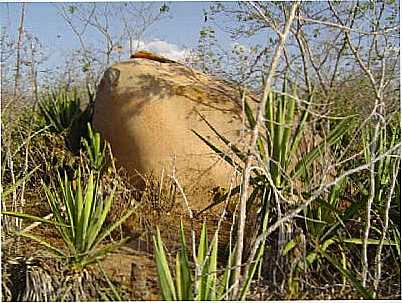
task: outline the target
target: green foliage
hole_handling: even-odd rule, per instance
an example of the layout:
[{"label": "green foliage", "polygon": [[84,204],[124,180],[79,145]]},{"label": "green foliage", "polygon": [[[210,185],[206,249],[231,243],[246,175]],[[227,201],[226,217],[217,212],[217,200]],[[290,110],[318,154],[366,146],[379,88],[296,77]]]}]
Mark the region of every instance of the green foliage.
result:
[{"label": "green foliage", "polygon": [[78,8],[76,6],[72,5],[69,6],[67,11],[71,14],[74,14],[77,9],[78,11]]},{"label": "green foliage", "polygon": [[[311,135],[307,131],[306,125],[311,113],[310,113],[314,99],[314,93],[307,98],[307,104],[302,108],[296,105],[297,96],[296,89],[294,85],[292,95],[288,95],[287,83],[286,79],[283,86],[282,96],[275,94],[269,94],[268,100],[265,112],[265,121],[266,132],[265,137],[260,138],[265,141],[267,147],[267,151],[260,149],[261,158],[266,160],[266,166],[269,170],[274,182],[277,187],[282,188],[288,187],[287,180],[283,178],[288,175],[291,179],[303,176],[306,177],[308,170],[314,161],[323,155],[325,149],[338,142],[342,137],[354,125],[350,119],[344,119],[329,132],[324,140],[309,151],[305,151],[300,149],[301,138]],[[293,131],[294,126],[298,126]],[[248,121],[252,121],[250,117]]]},{"label": "green foliage", "polygon": [[37,167],[36,167],[20,178],[18,178],[14,184],[9,186],[7,186],[7,188],[2,187],[5,185],[1,184],[0,186],[1,190],[1,199],[6,199],[9,194],[10,194],[19,187],[30,179],[31,177],[39,167],[38,165]]},{"label": "green foliage", "polygon": [[62,88],[57,91],[53,91],[48,95],[43,97],[39,103],[40,114],[41,113],[43,117],[45,126],[51,126],[50,130],[56,133],[63,133],[65,130],[70,128],[77,119],[78,119],[82,112],[80,108],[81,102],[76,89],[75,89],[70,93],[64,88]]},{"label": "green foliage", "polygon": [[98,172],[101,170],[105,163],[105,155],[106,145],[102,144],[100,134],[97,132],[93,133],[90,123],[87,123],[88,133],[88,139],[82,138],[82,144],[84,145],[85,151],[90,161],[90,164],[93,169]]},{"label": "green foliage", "polygon": [[350,280],[355,289],[365,298],[363,299],[373,299],[373,294],[363,286],[359,280],[359,278],[354,275],[353,272],[346,269],[333,257],[318,246],[316,246],[317,251],[329,261],[343,276]]},{"label": "green foliage", "polygon": [[[203,225],[200,236],[197,253],[195,257],[196,264],[193,275],[192,270],[188,256],[188,251],[185,239],[183,225],[181,222],[180,229],[180,243],[181,247],[179,251],[176,255],[175,264],[175,278],[173,278],[165,252],[163,242],[158,228],[156,234],[153,238],[155,259],[161,296],[163,300],[210,301],[215,301],[227,299],[230,294],[233,284],[232,279],[234,272],[232,266],[234,262],[234,255],[231,249],[227,258],[226,267],[222,275],[218,275],[219,271],[217,262],[218,250],[218,236],[216,233],[211,243],[209,243],[205,223]],[[247,277],[245,282],[241,288],[241,299],[244,300],[248,292],[255,269],[261,259],[260,254],[253,263],[253,269]]]},{"label": "green foliage", "polygon": [[344,226],[345,222],[359,212],[362,208],[363,204],[350,205],[346,210],[342,211],[339,210],[339,205],[348,180],[348,178],[344,178],[335,185],[331,187],[331,189],[326,199],[322,197],[317,198],[313,203],[304,209],[305,225],[310,237],[321,242],[323,242],[328,239],[337,234],[338,229]]},{"label": "green foliage", "polygon": [[[374,128],[370,127],[363,130],[363,136],[364,158],[366,163],[370,163],[372,159],[372,153],[377,156],[382,154],[400,142],[400,128],[398,124],[391,120],[390,123],[385,126],[380,128],[378,133],[378,137],[375,142]],[[374,203],[379,206],[384,206],[384,198],[389,188],[391,181],[392,169],[393,163],[396,159],[392,154],[375,163],[375,181],[376,185]],[[393,119],[399,122],[399,113],[395,113]],[[364,185],[368,188],[368,184]]]},{"label": "green foliage", "polygon": [[160,12],[161,14],[168,13],[170,9],[170,7],[165,3],[163,3],[160,8]]},{"label": "green foliage", "polygon": [[68,89],[62,86],[61,88],[55,89],[42,97],[39,103],[39,110],[36,121],[39,129],[48,129],[50,133],[62,136],[69,150],[77,155],[81,147],[81,142],[82,138],[88,138],[87,123],[91,121],[93,111],[94,99],[95,95],[88,84],[86,90],[79,88]]},{"label": "green foliage", "polygon": [[102,199],[98,181],[94,181],[93,173],[91,172],[87,181],[85,188],[81,181],[81,173],[79,169],[76,181],[70,181],[65,173],[63,178],[58,174],[58,184],[52,189],[43,183],[45,193],[54,218],[54,221],[48,221],[38,217],[20,213],[13,213],[9,212],[4,214],[36,221],[53,224],[65,245],[65,250],[60,249],[41,239],[33,235],[26,233],[20,233],[20,235],[31,239],[43,245],[56,256],[67,259],[68,263],[77,269],[82,268],[97,261],[102,258],[108,253],[127,240],[127,238],[117,243],[112,243],[105,246],[101,246],[101,242],[115,229],[119,226],[133,213],[135,209],[128,211],[118,220],[106,228],[102,227],[110,210],[114,196],[115,186],[106,199]]},{"label": "green foliage", "polygon": [[85,62],[87,63],[84,63],[82,67],[82,71],[85,73],[91,70],[91,63],[89,62]]},{"label": "green foliage", "polygon": [[[325,154],[342,151],[346,143],[341,140],[349,132],[353,133],[357,121],[354,117],[332,120],[322,141],[309,150],[302,150],[301,145],[301,138],[311,136],[307,124],[311,114],[314,95],[309,96],[307,102],[301,107],[301,103],[297,101],[296,89],[294,86],[292,95],[287,94],[287,85],[284,84],[282,94],[269,93],[263,120],[266,126],[260,131],[256,147],[264,166],[264,171],[268,172],[276,188],[286,195],[288,190],[298,191],[304,198],[309,198],[312,193],[301,186],[294,188],[290,182],[301,180],[300,184],[308,184],[310,189],[310,178],[313,173],[312,164]],[[303,275],[309,270],[319,270],[323,264],[331,264],[342,276],[344,283],[349,280],[356,291],[366,298],[372,297],[370,291],[362,286],[356,277],[360,275],[348,261],[353,256],[347,255],[354,246],[362,244],[362,240],[353,235],[354,231],[345,233],[346,224],[352,220],[356,220],[365,210],[365,199],[345,204],[345,199],[349,200],[357,197],[347,197],[351,184],[355,184],[360,175],[350,175],[331,187],[329,192],[321,195],[303,210],[306,236],[295,236],[282,249],[282,255],[294,258],[289,253],[302,249],[305,258],[297,257],[293,259],[289,275],[289,291],[293,294],[298,292],[300,280],[294,275]],[[394,157],[390,155],[376,163],[376,192],[375,205],[380,210],[390,186]],[[222,135],[204,119],[217,138],[229,148],[235,156],[230,155],[195,131],[193,132],[216,153],[232,166],[241,167],[247,155]],[[254,201],[261,201],[264,211],[269,211],[269,198],[264,199],[261,193],[272,193],[270,183],[265,174],[255,171],[250,182],[253,190],[247,203],[248,210]],[[400,142],[400,131],[398,123],[389,123],[386,128],[381,128],[375,154],[380,155]],[[251,129],[256,123],[251,108],[246,103],[245,111]],[[383,245],[397,247],[398,236],[394,231],[393,236],[385,239]],[[369,194],[367,177],[361,184],[358,194],[363,197]],[[366,134],[366,142],[371,142],[373,129],[368,127],[362,132]],[[364,142],[366,163],[371,161],[369,150],[372,146]],[[375,235],[368,239],[368,245],[380,245]],[[338,173],[346,170],[348,166],[338,166]],[[336,259],[332,257],[334,249],[340,257]],[[234,188],[232,195],[239,192],[239,188]],[[259,253],[263,254],[265,247],[260,247]],[[219,200],[223,202],[227,197],[228,193]]]},{"label": "green foliage", "polygon": [[199,272],[195,274],[195,278],[192,278],[190,264],[188,258],[187,246],[185,241],[183,224],[181,222],[180,229],[180,240],[181,248],[176,257],[175,273],[176,278],[174,280],[170,271],[167,259],[163,246],[163,242],[158,228],[156,238],[154,235],[154,247],[158,278],[161,293],[163,300],[206,300],[214,298],[215,289],[209,289],[215,287],[215,285],[211,285],[213,278],[216,274],[217,238],[214,242],[214,251],[211,256],[207,256],[208,250],[208,243],[205,224],[204,224],[201,232],[197,255],[196,259],[199,266]]},{"label": "green foliage", "polygon": [[[298,281],[295,276],[300,275],[304,275],[309,268],[310,270],[314,263],[323,263],[324,260],[328,261],[334,268],[338,270],[344,279],[344,285],[347,279],[349,280],[355,289],[366,299],[372,299],[372,293],[367,288],[363,287],[358,277],[360,273],[357,273],[347,265],[347,257],[342,248],[345,243],[363,244],[360,239],[354,239],[342,240],[335,236],[322,242],[313,239],[308,243],[313,244],[313,251],[307,253],[305,259],[297,259],[294,267],[289,278],[289,282],[290,288],[293,293],[297,292]],[[293,249],[301,244],[301,238],[297,236],[285,245],[282,251],[282,255],[288,255]],[[331,252],[331,248],[336,246],[338,250],[336,258]],[[373,240],[369,244],[377,244],[380,242]],[[320,267],[316,267],[317,270]]]},{"label": "green foliage", "polygon": [[[101,264],[97,261],[98,266],[104,277],[110,289],[112,294],[111,301],[122,301],[122,299],[118,291],[111,281],[110,280],[107,274],[104,270]],[[105,297],[108,299],[110,298]]]},{"label": "green foliage", "polygon": [[[285,80],[282,93],[269,93],[263,118],[265,122],[265,129],[260,131],[257,141],[257,151],[264,164],[264,170],[269,173],[276,187],[287,191],[291,185],[290,180],[294,182],[296,178],[309,182],[309,169],[312,165],[325,151],[325,149],[339,142],[344,134],[354,126],[353,119],[344,119],[326,134],[326,139],[323,140],[309,151],[302,150],[300,145],[302,137],[312,135],[307,132],[306,125],[310,116],[311,107],[313,103],[313,94],[307,98],[307,105],[300,107],[296,103],[297,98],[296,87],[293,87],[293,94],[289,95],[286,81]],[[210,124],[202,117],[207,124],[216,135],[236,156],[231,156],[227,153],[195,131],[192,132],[210,147],[210,148],[232,166],[240,167],[237,160],[238,159],[245,163],[246,158],[246,154],[222,135]],[[254,175],[250,183],[259,186],[261,191],[271,187],[266,176],[258,170],[254,170]],[[245,113],[250,127],[254,126],[256,122],[249,104],[245,103]],[[232,194],[239,192],[239,186],[232,191]],[[220,200],[220,202],[225,200],[228,196],[224,195]]]},{"label": "green foliage", "polygon": [[[336,268],[346,280],[350,280],[354,288],[366,298],[373,297],[369,290],[363,287],[356,277],[360,274],[355,271],[353,266],[348,265],[346,252],[351,245],[354,252],[357,245],[362,245],[364,241],[360,238],[354,238],[345,234],[344,229],[346,225],[350,220],[355,218],[365,210],[365,201],[352,203],[346,209],[340,210],[339,205],[343,197],[347,183],[350,182],[349,178],[344,178],[331,188],[326,201],[320,197],[311,205],[304,210],[306,230],[307,230],[307,242],[305,254],[305,258],[297,261],[295,266],[294,273],[303,275],[308,270],[312,270],[314,264],[320,265],[326,260]],[[285,245],[282,250],[282,255],[288,255],[295,247],[300,246],[302,241],[300,236],[296,236]],[[394,235],[395,241],[386,238],[382,245],[398,247],[398,238]],[[368,244],[378,246],[381,242],[376,239],[368,239]],[[331,251],[336,247],[338,259],[331,255]],[[315,270],[321,267],[315,266]],[[298,282],[292,280],[293,284]],[[294,278],[292,273],[292,279]]]}]

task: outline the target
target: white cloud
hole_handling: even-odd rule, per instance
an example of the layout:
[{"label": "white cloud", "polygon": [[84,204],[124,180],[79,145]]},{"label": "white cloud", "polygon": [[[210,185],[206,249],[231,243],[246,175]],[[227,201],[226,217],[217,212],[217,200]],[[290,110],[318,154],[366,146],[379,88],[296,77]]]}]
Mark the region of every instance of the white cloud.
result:
[{"label": "white cloud", "polygon": [[133,41],[133,45],[134,49],[139,50],[143,50],[150,51],[167,58],[178,61],[183,61],[189,54],[189,50],[180,47],[175,44],[165,41],[156,39],[151,41],[147,42],[139,40]]}]

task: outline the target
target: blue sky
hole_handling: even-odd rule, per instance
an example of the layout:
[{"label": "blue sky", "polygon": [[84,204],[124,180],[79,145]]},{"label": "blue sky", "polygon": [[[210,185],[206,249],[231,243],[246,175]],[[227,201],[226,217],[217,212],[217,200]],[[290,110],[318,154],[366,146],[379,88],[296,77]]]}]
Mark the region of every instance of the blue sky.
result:
[{"label": "blue sky", "polygon": [[[49,55],[48,64],[56,64],[66,51],[79,47],[78,41],[64,20],[59,14],[55,3],[28,3],[26,7],[25,28],[28,31],[33,33],[40,41]],[[173,47],[181,48],[191,48],[197,45],[200,29],[205,25],[204,21],[203,10],[209,7],[210,2],[170,2],[170,18],[166,18],[150,28],[143,39],[148,42],[155,40],[167,42]],[[20,12],[22,3],[0,3],[0,11],[1,25],[5,26],[11,35],[16,39]]]}]

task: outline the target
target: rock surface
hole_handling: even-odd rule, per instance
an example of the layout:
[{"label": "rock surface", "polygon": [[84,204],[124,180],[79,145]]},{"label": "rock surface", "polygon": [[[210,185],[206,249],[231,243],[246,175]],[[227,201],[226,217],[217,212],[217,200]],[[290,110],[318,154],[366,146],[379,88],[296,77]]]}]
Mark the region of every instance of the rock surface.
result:
[{"label": "rock surface", "polygon": [[[243,129],[242,116],[241,94],[240,90],[226,83],[177,63],[165,63],[137,58],[116,64],[107,70],[98,88],[94,110],[93,125],[110,144],[118,163],[126,168],[138,186],[144,186],[143,177],[152,175],[159,179],[163,169],[165,176],[171,175],[174,166],[177,178],[184,190],[191,207],[200,208],[210,204],[211,200],[208,193],[217,186],[228,188],[234,169],[217,155],[199,138],[191,131],[194,130],[227,152],[230,152],[219,141],[214,133],[200,116],[201,115],[223,135],[239,145],[240,135]],[[248,97],[246,102],[251,102]]]}]

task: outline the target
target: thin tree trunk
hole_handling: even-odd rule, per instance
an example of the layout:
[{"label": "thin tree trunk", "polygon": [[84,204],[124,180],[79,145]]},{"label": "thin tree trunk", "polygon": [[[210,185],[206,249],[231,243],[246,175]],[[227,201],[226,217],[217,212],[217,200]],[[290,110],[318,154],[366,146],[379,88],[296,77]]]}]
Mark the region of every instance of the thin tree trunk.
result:
[{"label": "thin tree trunk", "polygon": [[33,39],[31,39],[30,43],[31,61],[31,83],[33,96],[34,102],[34,108],[35,108],[38,101],[37,82],[37,72],[35,67],[36,63],[35,59],[34,50]]},{"label": "thin tree trunk", "polygon": [[396,183],[398,177],[398,173],[400,166],[400,158],[394,162],[393,169],[393,173],[391,189],[390,189],[384,211],[384,224],[382,229],[381,234],[380,242],[377,249],[375,260],[375,269],[376,267],[374,283],[375,299],[378,295],[378,289],[381,278],[382,270],[382,251],[388,230],[390,216],[389,214],[391,206],[392,198],[395,191]]},{"label": "thin tree trunk", "polygon": [[259,130],[263,117],[263,113],[265,108],[268,95],[270,91],[274,75],[290,29],[290,27],[295,17],[296,10],[299,4],[299,1],[294,2],[282,33],[278,33],[279,37],[279,42],[277,46],[269,69],[261,102],[259,104],[256,116],[256,122],[252,130],[252,134],[248,149],[248,154],[243,172],[241,188],[240,206],[239,225],[237,233],[237,247],[235,265],[233,299],[236,299],[239,291],[243,250],[244,233],[245,229],[246,215],[246,206],[248,195],[248,188],[250,177],[252,161]]},{"label": "thin tree trunk", "polygon": [[4,95],[3,93],[4,91],[3,78],[4,80],[5,59],[4,57],[5,47],[5,40],[6,38],[5,31],[3,28],[2,31],[0,45],[0,65],[1,63],[0,70],[0,102],[1,104],[3,100],[2,99]]},{"label": "thin tree trunk", "polygon": [[20,21],[18,32],[17,51],[16,57],[15,74],[14,88],[13,95],[15,98],[19,93],[19,85],[20,71],[21,51],[22,44],[23,40],[24,28],[25,6],[25,3],[23,3],[21,8],[21,12]]}]

